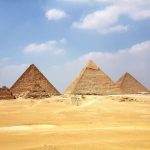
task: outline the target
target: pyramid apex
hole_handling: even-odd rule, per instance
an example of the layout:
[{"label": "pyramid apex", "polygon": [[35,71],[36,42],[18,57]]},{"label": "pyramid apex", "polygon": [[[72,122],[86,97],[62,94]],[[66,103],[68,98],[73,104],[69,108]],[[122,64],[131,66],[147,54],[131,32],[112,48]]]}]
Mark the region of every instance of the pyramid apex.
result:
[{"label": "pyramid apex", "polygon": [[28,70],[32,69],[30,70],[34,69],[39,70],[35,65],[36,64],[31,64],[28,68]]},{"label": "pyramid apex", "polygon": [[92,60],[89,60],[87,64],[86,63],[86,68],[95,69],[96,70],[100,68],[95,64],[96,63]]},{"label": "pyramid apex", "polygon": [[127,72],[123,75],[125,79],[125,77],[135,78],[128,72]]},{"label": "pyramid apex", "polygon": [[125,78],[130,77],[134,78],[133,77],[133,76],[127,72],[125,72],[119,79],[117,82],[122,82],[120,83],[124,82]]},{"label": "pyramid apex", "polygon": [[30,67],[36,67],[35,64],[31,64]]},{"label": "pyramid apex", "polygon": [[123,75],[130,75],[131,77],[130,73],[127,72]]}]

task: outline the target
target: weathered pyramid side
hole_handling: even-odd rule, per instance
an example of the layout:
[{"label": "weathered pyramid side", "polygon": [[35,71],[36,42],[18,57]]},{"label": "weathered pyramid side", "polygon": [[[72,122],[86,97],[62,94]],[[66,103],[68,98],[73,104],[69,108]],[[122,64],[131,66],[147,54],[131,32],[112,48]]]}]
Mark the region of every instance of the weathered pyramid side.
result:
[{"label": "weathered pyramid side", "polygon": [[113,90],[111,89],[113,84],[112,80],[101,70],[100,69],[91,59],[88,63],[82,70],[78,76],[71,84],[67,89],[65,92],[65,94],[71,94],[88,95],[103,95],[110,94]]},{"label": "weathered pyramid side", "polygon": [[8,88],[0,88],[0,98],[1,100],[10,99],[15,99],[15,95],[14,97],[12,93]]},{"label": "weathered pyramid side", "polygon": [[89,60],[89,61],[86,65],[81,71],[80,73],[75,79],[68,87],[65,92],[65,94],[71,94],[75,93],[75,89],[77,85],[80,81],[80,80],[85,72],[86,68],[93,68],[94,70],[94,68],[98,69],[98,68],[92,60]]},{"label": "weathered pyramid side", "polygon": [[130,74],[129,73],[125,73],[116,83],[116,85],[122,89],[123,94],[135,94],[144,92],[149,93],[149,90],[145,87],[137,80]]},{"label": "weathered pyramid side", "polygon": [[35,84],[33,88],[26,94],[25,98],[34,98],[32,99],[39,98],[37,99],[48,98],[49,96],[49,95],[39,84]]},{"label": "weathered pyramid side", "polygon": [[112,95],[116,95],[123,94],[123,90],[115,83],[113,83],[110,87],[109,94]]},{"label": "weathered pyramid side", "polygon": [[65,94],[71,94],[75,93],[75,89],[77,85],[82,77],[84,73],[84,70],[86,69],[82,69],[82,71],[80,73],[76,78],[68,87],[65,92]]},{"label": "weathered pyramid side", "polygon": [[11,88],[11,90],[16,97],[22,97],[26,96],[27,93],[33,88],[35,84],[39,84],[49,95],[59,95],[60,93],[58,91],[46,78],[38,69],[34,64],[30,65],[29,67],[22,75],[14,84]]}]

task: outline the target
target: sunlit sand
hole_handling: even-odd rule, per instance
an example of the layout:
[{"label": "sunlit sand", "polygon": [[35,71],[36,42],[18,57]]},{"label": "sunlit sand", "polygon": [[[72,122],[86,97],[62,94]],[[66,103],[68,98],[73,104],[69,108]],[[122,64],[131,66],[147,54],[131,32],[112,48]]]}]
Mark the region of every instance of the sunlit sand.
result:
[{"label": "sunlit sand", "polygon": [[0,101],[0,141],[1,149],[6,150],[21,150],[19,149],[28,150],[65,150],[73,150],[82,149],[91,150],[95,149],[100,150],[134,150],[132,149],[141,150],[148,150],[150,146],[150,95],[133,95],[101,96],[75,96],[63,95],[61,96],[54,96],[50,98],[40,100],[24,99],[22,98],[14,100],[4,100]]}]

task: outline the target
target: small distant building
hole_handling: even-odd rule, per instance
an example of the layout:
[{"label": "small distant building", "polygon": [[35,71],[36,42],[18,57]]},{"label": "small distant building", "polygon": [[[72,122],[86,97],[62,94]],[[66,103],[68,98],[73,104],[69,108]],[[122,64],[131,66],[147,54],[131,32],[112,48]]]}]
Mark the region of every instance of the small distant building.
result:
[{"label": "small distant building", "polygon": [[[20,97],[25,97],[23,98],[30,97],[33,93],[33,96],[36,92],[36,96],[42,94],[44,94],[44,98],[46,93],[47,96],[56,95],[60,95],[59,91],[53,86],[39,70],[34,64],[33,64],[29,66],[29,67],[23,74],[14,84],[11,88],[10,88],[13,93],[17,98]],[[42,98],[42,95],[41,96]]]},{"label": "small distant building", "polygon": [[9,91],[11,90],[6,87],[2,87],[1,89],[0,87],[0,100],[13,99],[15,99],[15,95],[14,97],[11,91]]},{"label": "small distant building", "polygon": [[145,93],[149,93],[149,90],[137,80],[130,74],[129,73],[125,73],[116,83],[116,87],[117,85],[121,90],[123,95],[124,94],[134,94]]}]

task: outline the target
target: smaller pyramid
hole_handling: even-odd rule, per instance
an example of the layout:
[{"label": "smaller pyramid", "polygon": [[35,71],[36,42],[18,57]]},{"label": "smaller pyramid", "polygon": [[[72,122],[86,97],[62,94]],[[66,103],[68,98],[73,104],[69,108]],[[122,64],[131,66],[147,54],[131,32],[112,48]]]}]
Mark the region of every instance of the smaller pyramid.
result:
[{"label": "smaller pyramid", "polygon": [[[60,95],[60,93],[58,91],[46,78],[39,70],[34,64],[30,65],[29,67],[22,75],[14,84],[11,88],[11,90],[15,96],[16,97],[26,97],[27,94],[33,90],[36,86],[38,84],[41,88],[38,89],[41,90],[41,89],[45,90],[47,94],[48,93],[49,96],[54,95]],[[39,92],[41,92],[40,90]]]},{"label": "smaller pyramid", "polygon": [[130,74],[129,73],[125,73],[116,83],[117,86],[120,87],[121,91],[122,89],[122,94],[133,94],[142,93],[144,92],[149,93],[149,90],[145,87],[137,80]]},{"label": "smaller pyramid", "polygon": [[12,93],[8,88],[0,88],[0,98],[1,100],[10,99],[15,99],[15,98]]},{"label": "smaller pyramid", "polygon": [[106,95],[111,94],[109,93],[113,91],[112,88],[113,83],[112,80],[96,65],[91,59],[84,68],[83,68],[78,76],[71,84],[67,89],[65,92],[65,94],[89,95]]}]

